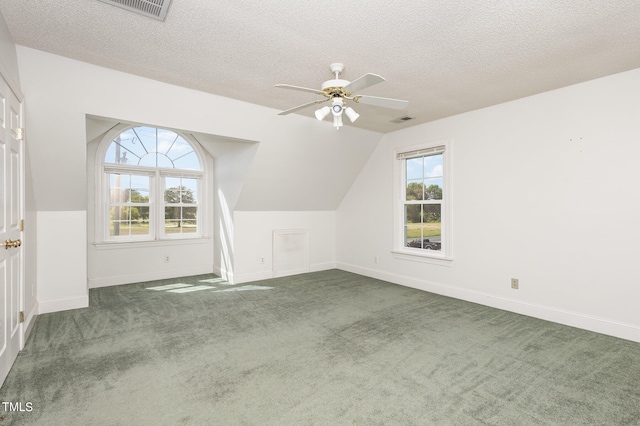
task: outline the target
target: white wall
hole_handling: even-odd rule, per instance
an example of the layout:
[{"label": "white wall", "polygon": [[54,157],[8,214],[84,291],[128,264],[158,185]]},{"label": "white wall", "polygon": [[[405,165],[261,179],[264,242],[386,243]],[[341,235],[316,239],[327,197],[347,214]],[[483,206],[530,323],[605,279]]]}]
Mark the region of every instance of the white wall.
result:
[{"label": "white wall", "polygon": [[0,13],[0,71],[5,79],[11,86],[15,90],[21,91],[21,85],[15,44],[12,38],[3,16]]},{"label": "white wall", "polygon": [[[283,215],[278,225],[289,229],[306,220],[310,211],[334,211],[383,135],[346,126],[337,131],[329,123],[298,115],[278,116],[276,110],[166,84],[18,46],[17,53],[27,112],[27,129],[30,147],[28,159],[33,176],[32,197],[38,212],[56,212],[56,217],[63,221],[71,235],[87,235],[87,221],[74,221],[78,212],[86,212],[91,201],[87,187],[88,177],[87,116],[100,117],[179,129],[204,135],[217,135],[223,140],[239,140],[260,142],[245,159],[243,175],[239,177],[232,173],[216,173],[215,196],[234,202],[229,213],[239,210],[255,212],[274,211],[301,212]],[[87,292],[87,278],[97,286],[138,279],[157,270],[158,250],[146,250],[137,265],[125,260],[133,254],[119,251],[92,253],[91,232],[81,248],[91,254],[88,266],[69,258],[58,258],[59,262],[45,262],[36,269],[48,279],[38,282],[39,302],[44,303],[58,301],[62,294],[75,299],[76,292]],[[214,233],[214,253],[203,251],[198,256],[208,256],[208,265],[215,270],[228,269],[238,275],[254,273],[244,262],[236,266],[222,264],[244,254],[235,251],[223,257],[220,252],[234,244],[224,244],[223,237],[232,242],[236,236]],[[48,239],[59,232],[45,229],[38,241],[45,252],[57,242]],[[231,158],[231,164],[238,164],[230,153],[215,159],[218,167]],[[335,236],[321,234],[321,246],[333,245]],[[238,231],[239,227],[233,225],[234,215],[228,213],[225,228]],[[181,262],[180,247],[170,253],[162,252]],[[51,221],[44,220],[37,225],[55,227]],[[123,267],[124,271],[114,279],[113,272]],[[69,282],[68,270],[73,270],[74,282]],[[213,218],[217,227],[225,218]],[[75,253],[79,248],[74,246],[68,249]],[[168,266],[164,273],[174,273]],[[69,244],[78,244],[74,238]]]},{"label": "white wall", "polygon": [[238,283],[271,278],[275,276],[273,265],[274,260],[273,239],[273,231],[292,230],[308,231],[308,272],[336,268],[336,220],[335,211],[295,212],[248,212],[236,211],[234,215],[235,237],[234,243],[235,249],[235,270],[233,274],[233,282]]},{"label": "white wall", "polygon": [[[344,269],[439,293],[625,338],[640,341],[640,266],[637,247],[640,240],[640,166],[640,69],[386,134],[337,211],[337,265]],[[450,267],[396,259],[392,256],[393,176],[393,152],[395,148],[440,139],[451,139],[453,159],[453,263]],[[520,290],[511,290],[511,277],[520,278]]]},{"label": "white wall", "polygon": [[[86,228],[76,225],[86,223],[86,211],[77,211],[73,212],[37,212],[38,228],[37,263],[39,312],[40,314],[64,310],[87,307],[89,302],[88,298],[86,278]],[[63,274],[50,274],[62,265],[66,268]],[[63,275],[65,279],[60,279],[59,275]]]}]

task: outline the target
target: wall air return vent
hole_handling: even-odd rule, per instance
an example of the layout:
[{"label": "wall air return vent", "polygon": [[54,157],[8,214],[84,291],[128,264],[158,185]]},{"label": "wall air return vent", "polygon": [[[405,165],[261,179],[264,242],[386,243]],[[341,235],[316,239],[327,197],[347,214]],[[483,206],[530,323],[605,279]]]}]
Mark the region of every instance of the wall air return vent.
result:
[{"label": "wall air return vent", "polygon": [[169,5],[171,0],[99,0],[105,3],[109,4],[149,17],[162,21],[164,21],[166,16]]}]

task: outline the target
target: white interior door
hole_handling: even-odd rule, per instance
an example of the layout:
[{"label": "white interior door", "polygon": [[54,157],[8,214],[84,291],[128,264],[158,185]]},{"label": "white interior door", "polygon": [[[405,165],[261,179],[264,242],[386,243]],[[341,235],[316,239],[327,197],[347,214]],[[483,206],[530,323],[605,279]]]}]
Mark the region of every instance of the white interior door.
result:
[{"label": "white interior door", "polygon": [[0,385],[3,383],[23,343],[22,339],[21,310],[23,302],[22,269],[22,240],[23,189],[22,126],[22,106],[4,79],[0,77],[0,227]]}]

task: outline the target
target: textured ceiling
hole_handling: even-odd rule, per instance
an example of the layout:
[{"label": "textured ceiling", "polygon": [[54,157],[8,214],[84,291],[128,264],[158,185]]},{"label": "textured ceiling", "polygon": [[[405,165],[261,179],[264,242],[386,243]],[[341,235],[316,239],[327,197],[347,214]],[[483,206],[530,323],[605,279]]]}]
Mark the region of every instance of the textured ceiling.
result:
[{"label": "textured ceiling", "polygon": [[[344,79],[351,81],[368,72],[382,75],[387,81],[364,90],[361,94],[409,100],[408,110],[402,111],[358,105],[354,108],[362,115],[356,123],[348,125],[381,132],[386,132],[619,72],[640,67],[640,0],[561,0],[473,0],[464,1],[420,0],[393,2],[388,0],[303,2],[296,0],[247,1],[241,0],[173,0],[164,23],[94,0],[0,0],[0,10],[17,44],[149,78],[282,110],[317,99],[315,94],[274,88],[278,82],[319,89],[323,81],[333,78],[328,65],[334,62],[345,63]],[[402,123],[392,122],[405,114],[416,119]],[[313,117],[313,106],[297,113]]]}]

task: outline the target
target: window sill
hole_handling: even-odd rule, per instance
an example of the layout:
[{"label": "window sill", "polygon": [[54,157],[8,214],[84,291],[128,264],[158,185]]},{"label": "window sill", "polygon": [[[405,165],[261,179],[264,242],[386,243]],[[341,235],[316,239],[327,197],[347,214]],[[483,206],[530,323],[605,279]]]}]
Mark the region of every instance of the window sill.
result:
[{"label": "window sill", "polygon": [[425,253],[401,250],[392,250],[391,252],[395,259],[405,260],[423,263],[428,263],[437,265],[450,267],[453,263],[453,258],[444,256],[445,255],[427,254]]},{"label": "window sill", "polygon": [[211,242],[210,238],[202,237],[198,238],[172,239],[140,241],[121,241],[92,243],[97,250],[124,249],[122,248],[143,248],[148,247],[171,246],[180,245],[203,244]]}]

